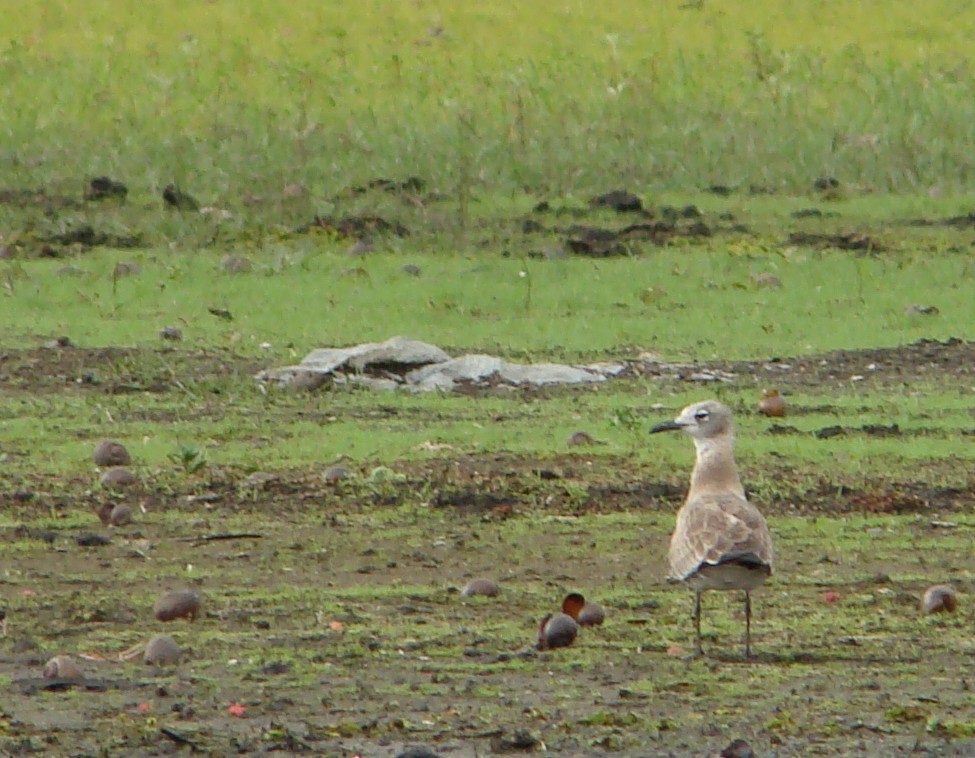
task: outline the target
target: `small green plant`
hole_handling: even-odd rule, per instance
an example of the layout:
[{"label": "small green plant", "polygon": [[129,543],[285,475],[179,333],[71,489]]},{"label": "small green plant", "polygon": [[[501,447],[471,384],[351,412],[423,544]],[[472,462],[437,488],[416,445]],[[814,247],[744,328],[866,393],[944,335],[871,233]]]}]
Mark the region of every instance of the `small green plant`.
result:
[{"label": "small green plant", "polygon": [[195,445],[182,445],[168,456],[172,462],[181,467],[184,472],[189,475],[196,474],[208,465],[208,462],[205,450]]},{"label": "small green plant", "polygon": [[632,408],[619,407],[613,410],[610,416],[610,422],[615,426],[629,430],[633,430],[647,423],[647,419]]}]

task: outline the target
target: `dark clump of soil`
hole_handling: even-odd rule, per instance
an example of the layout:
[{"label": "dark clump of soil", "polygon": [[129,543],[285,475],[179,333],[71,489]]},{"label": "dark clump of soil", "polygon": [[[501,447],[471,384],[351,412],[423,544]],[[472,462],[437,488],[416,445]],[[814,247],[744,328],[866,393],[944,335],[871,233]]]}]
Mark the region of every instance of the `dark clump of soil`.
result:
[{"label": "dark clump of soil", "polygon": [[86,201],[98,201],[110,199],[124,200],[128,193],[128,188],[123,182],[115,180],[107,176],[102,176],[91,179],[84,195]]},{"label": "dark clump of soil", "polygon": [[83,224],[64,231],[40,237],[39,241],[48,245],[55,244],[63,246],[80,246],[85,248],[98,247],[108,247],[120,249],[128,249],[142,247],[144,243],[140,235],[116,235],[98,231],[88,224]]},{"label": "dark clump of soil", "polygon": [[385,178],[378,178],[370,180],[366,188],[359,186],[351,188],[355,193],[365,193],[367,189],[393,193],[418,193],[423,191],[426,186],[426,181],[419,177],[415,176],[411,176],[403,180],[397,180]]},{"label": "dark clump of soil", "polygon": [[925,498],[913,493],[898,490],[864,493],[855,496],[849,501],[852,508],[872,513],[891,513],[898,514],[923,512],[930,509],[930,504]]},{"label": "dark clump of soil", "polygon": [[833,211],[825,212],[818,208],[812,207],[808,208],[800,209],[791,213],[790,216],[795,219],[818,218],[835,218],[841,215]]},{"label": "dark clump of soil", "polygon": [[434,506],[452,508],[465,513],[474,513],[495,512],[510,513],[519,503],[519,499],[511,494],[480,491],[472,489],[464,489],[451,492],[442,491],[437,493],[431,502]]},{"label": "dark clump of soil", "polygon": [[967,214],[939,219],[913,219],[907,223],[912,226],[945,226],[964,229],[965,228],[975,227],[975,210]]},{"label": "dark clump of soil", "polygon": [[0,191],[0,205],[7,205],[20,208],[39,207],[49,211],[79,208],[80,204],[76,199],[69,197],[49,192],[43,189],[6,189]]},{"label": "dark clump of soil", "polygon": [[162,196],[165,207],[181,211],[198,211],[200,206],[197,200],[190,194],[182,190],[176,184],[169,184],[163,189]]},{"label": "dark clump of soil", "polygon": [[570,230],[570,236],[566,240],[566,246],[573,253],[595,257],[606,257],[624,255],[630,252],[621,240],[619,233],[608,229],[578,226]]},{"label": "dark clump of soil", "polygon": [[409,230],[398,222],[392,222],[378,216],[366,215],[355,215],[338,218],[327,216],[317,216],[309,223],[295,229],[295,234],[306,234],[311,231],[320,229],[344,238],[361,238],[365,236],[376,234],[391,234],[401,237],[409,236]]},{"label": "dark clump of soil", "polygon": [[854,232],[841,234],[830,234],[799,232],[791,233],[788,239],[788,244],[820,248],[833,248],[844,250],[867,252],[882,252],[887,248],[876,239],[867,234]]},{"label": "dark clump of soil", "polygon": [[662,220],[644,222],[630,225],[619,230],[614,230],[598,227],[576,225],[569,228],[565,244],[572,253],[594,257],[607,257],[631,254],[633,250],[632,243],[647,242],[657,245],[663,245],[675,238],[697,239],[711,237],[714,232],[711,226],[698,219],[684,226],[679,219],[694,219],[696,216],[686,215],[678,217],[667,214]]},{"label": "dark clump of soil", "polygon": [[[74,347],[70,349],[56,349],[4,350],[0,355],[0,387],[27,388],[32,392],[60,391],[66,389],[122,394],[136,392],[164,392],[173,387],[173,374],[167,369],[154,369],[148,372],[139,370],[139,359],[145,352],[130,348],[111,348],[91,349]],[[167,350],[167,361],[180,376],[183,383],[210,382],[221,377],[251,376],[263,367],[263,363],[222,351],[178,352]]]},{"label": "dark clump of soil", "polygon": [[608,208],[621,213],[630,212],[639,212],[643,211],[643,204],[642,199],[630,192],[625,190],[613,190],[608,192],[594,197],[589,200],[590,207],[597,208]]},{"label": "dark clump of soil", "polygon": [[814,189],[821,192],[838,189],[840,186],[839,180],[831,176],[826,177],[821,177],[816,179],[813,184]]}]

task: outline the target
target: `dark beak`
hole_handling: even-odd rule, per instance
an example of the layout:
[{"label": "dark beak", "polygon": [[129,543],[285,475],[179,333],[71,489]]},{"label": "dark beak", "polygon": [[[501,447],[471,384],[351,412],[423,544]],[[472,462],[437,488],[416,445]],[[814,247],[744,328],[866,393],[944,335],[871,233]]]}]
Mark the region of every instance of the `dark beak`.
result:
[{"label": "dark beak", "polygon": [[656,433],[666,431],[683,430],[683,425],[674,421],[669,421],[656,425],[650,429],[650,433]]}]

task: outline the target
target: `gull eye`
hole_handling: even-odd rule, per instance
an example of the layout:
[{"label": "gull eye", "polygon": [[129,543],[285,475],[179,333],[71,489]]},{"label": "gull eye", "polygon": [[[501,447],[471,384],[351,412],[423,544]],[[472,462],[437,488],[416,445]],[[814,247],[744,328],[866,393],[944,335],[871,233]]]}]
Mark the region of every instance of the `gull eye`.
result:
[{"label": "gull eye", "polygon": [[700,410],[695,413],[694,417],[698,422],[702,422],[706,421],[709,417],[709,412],[706,410]]}]

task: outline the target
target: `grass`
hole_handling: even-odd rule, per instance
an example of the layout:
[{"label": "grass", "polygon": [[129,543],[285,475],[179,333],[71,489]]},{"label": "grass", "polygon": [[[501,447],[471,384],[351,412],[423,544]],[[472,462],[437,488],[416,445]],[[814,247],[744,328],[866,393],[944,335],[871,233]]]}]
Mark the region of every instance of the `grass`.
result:
[{"label": "grass", "polygon": [[[196,253],[172,254],[158,250],[81,256],[67,262],[84,272],[77,277],[58,273],[66,261],[38,260],[6,263],[5,334],[19,339],[67,334],[80,344],[95,346],[160,344],[159,331],[166,326],[180,326],[189,346],[231,346],[247,354],[292,362],[315,346],[385,340],[395,331],[446,346],[529,357],[625,356],[647,350],[666,357],[747,358],[808,354],[843,347],[904,344],[925,337],[965,336],[969,332],[966,280],[973,268],[968,256],[949,250],[957,242],[905,235],[896,254],[869,257],[783,245],[781,239],[761,236],[652,249],[629,260],[534,260],[526,257],[532,246],[558,245],[558,239],[519,241],[511,256],[446,255],[421,243],[355,260],[341,254],[342,244],[322,240],[315,249],[255,250],[256,271],[242,274],[224,274],[213,256]],[[138,262],[142,274],[116,280],[111,273],[119,260]],[[779,289],[758,288],[754,277],[769,271],[784,283]],[[905,309],[916,303],[938,307],[934,317],[911,315]],[[233,320],[222,320],[207,312],[209,308],[229,310]],[[402,271],[405,262],[420,267],[418,278]],[[488,231],[487,244],[499,245],[499,236]],[[713,328],[717,321],[727,326],[718,337]]]},{"label": "grass", "polygon": [[[218,204],[248,188],[262,193],[298,181],[325,192],[375,176],[418,174],[445,191],[467,184],[511,191],[526,186],[558,191],[600,190],[608,173],[624,184],[660,188],[755,183],[779,188],[804,189],[818,176],[833,174],[886,191],[969,187],[973,167],[964,149],[973,99],[964,42],[975,28],[975,12],[956,0],[937,0],[921,15],[908,0],[885,4],[881,13],[875,3],[665,3],[649,8],[633,0],[600,9],[578,0],[553,8],[524,2],[489,8],[430,1],[419,5],[279,3],[254,0],[229,7],[180,2],[149,10],[134,1],[90,3],[80,18],[61,0],[46,0],[23,8],[5,29],[3,99],[17,104],[0,119],[10,149],[2,157],[21,185],[77,186],[82,177],[105,173],[126,177],[141,200],[174,179]],[[72,149],[63,149],[69,123]]]}]

